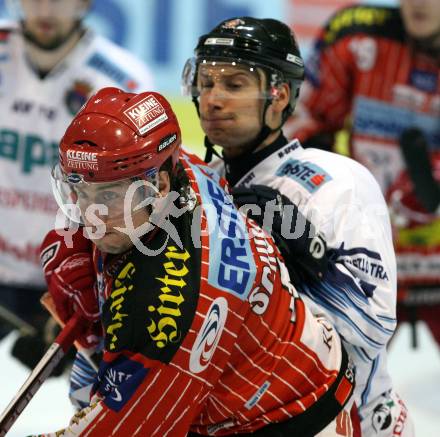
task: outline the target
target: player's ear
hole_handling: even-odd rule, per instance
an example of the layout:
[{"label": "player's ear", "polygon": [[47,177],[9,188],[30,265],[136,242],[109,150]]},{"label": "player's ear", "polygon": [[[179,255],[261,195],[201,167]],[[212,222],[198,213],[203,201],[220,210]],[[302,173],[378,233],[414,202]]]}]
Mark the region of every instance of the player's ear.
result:
[{"label": "player's ear", "polygon": [[272,97],[271,102],[266,115],[266,122],[270,128],[277,128],[280,124],[282,119],[282,115],[284,110],[288,105],[290,100],[290,93],[291,91],[289,86],[287,83],[283,83],[275,88],[275,86],[271,91]]},{"label": "player's ear", "polygon": [[274,91],[274,95],[272,99],[272,103],[274,111],[278,113],[282,113],[289,103],[290,97],[290,93],[291,91],[289,86],[286,82],[276,87]]},{"label": "player's ear", "polygon": [[171,183],[170,175],[168,171],[164,170],[160,170],[162,171],[159,171],[159,191],[162,196],[166,196],[170,191]]}]

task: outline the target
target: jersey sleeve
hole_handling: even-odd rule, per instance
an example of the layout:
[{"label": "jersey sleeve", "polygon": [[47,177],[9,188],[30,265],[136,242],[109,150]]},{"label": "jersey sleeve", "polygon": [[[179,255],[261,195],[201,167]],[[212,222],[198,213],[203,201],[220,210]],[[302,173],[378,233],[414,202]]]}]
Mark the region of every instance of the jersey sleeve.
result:
[{"label": "jersey sleeve", "polygon": [[316,215],[319,230],[325,237],[329,249],[330,269],[323,281],[303,285],[301,290],[305,300],[314,313],[325,312],[347,344],[347,350],[353,349],[360,359],[367,362],[373,360],[385,346],[395,330],[396,322],[395,310],[396,304],[396,264],[387,209],[378,185],[366,169],[357,164],[359,172],[356,179],[357,185],[345,184],[340,181],[330,181],[314,199],[311,208]]}]

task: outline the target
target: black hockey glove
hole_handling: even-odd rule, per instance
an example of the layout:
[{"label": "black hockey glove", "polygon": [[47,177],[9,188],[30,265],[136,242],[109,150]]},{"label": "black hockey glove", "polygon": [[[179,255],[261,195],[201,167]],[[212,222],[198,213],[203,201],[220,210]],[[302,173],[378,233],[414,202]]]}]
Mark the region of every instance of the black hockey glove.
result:
[{"label": "black hockey glove", "polygon": [[[238,208],[247,205],[242,211],[246,214],[272,235],[282,255],[287,266],[293,282],[301,281],[304,276],[316,280],[322,279],[328,267],[328,263],[326,243],[322,236],[316,233],[314,226],[299,211],[296,205],[278,191],[269,187],[261,185],[253,185],[249,188],[237,187],[232,189],[233,201]],[[252,210],[254,205],[260,208]]]}]

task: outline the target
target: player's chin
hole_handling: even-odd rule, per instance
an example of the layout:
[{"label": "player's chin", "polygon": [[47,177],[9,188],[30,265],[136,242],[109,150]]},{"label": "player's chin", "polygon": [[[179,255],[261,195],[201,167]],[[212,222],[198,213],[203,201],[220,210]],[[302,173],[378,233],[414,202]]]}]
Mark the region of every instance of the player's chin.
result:
[{"label": "player's chin", "polygon": [[222,146],[226,143],[228,142],[228,138],[229,136],[225,130],[221,129],[204,129],[204,131],[210,142],[216,145]]},{"label": "player's chin", "polygon": [[106,253],[113,254],[123,253],[133,246],[133,244],[128,236],[124,234],[120,233],[116,231],[106,233],[103,237],[93,240],[93,241],[99,250]]}]

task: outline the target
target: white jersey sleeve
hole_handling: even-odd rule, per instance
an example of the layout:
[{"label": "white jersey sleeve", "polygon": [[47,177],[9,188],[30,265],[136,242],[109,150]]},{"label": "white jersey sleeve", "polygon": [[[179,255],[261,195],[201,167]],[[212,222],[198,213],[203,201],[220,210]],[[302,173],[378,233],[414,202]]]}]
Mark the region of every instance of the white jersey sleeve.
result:
[{"label": "white jersey sleeve", "polygon": [[327,309],[339,332],[361,360],[368,361],[373,360],[386,344],[395,330],[396,322],[396,264],[392,240],[391,228],[387,208],[378,184],[368,170],[353,160],[325,152],[309,150],[304,153],[304,162],[309,162],[326,169],[328,177],[332,178],[312,195],[301,209],[303,213],[309,216],[327,241],[331,263],[329,272],[324,281],[304,287],[304,292],[308,297],[309,304]]},{"label": "white jersey sleeve", "polygon": [[268,157],[252,169],[252,179],[245,175],[239,183],[267,185],[278,190],[292,200],[323,235],[329,248],[331,267],[325,280],[300,286],[300,291],[314,313],[325,312],[348,345],[361,361],[371,362],[385,346],[393,333],[396,325],[395,311],[396,297],[396,265],[389,219],[386,205],[378,184],[366,168],[351,159],[332,153],[314,149],[303,149],[298,142],[292,142]]}]

